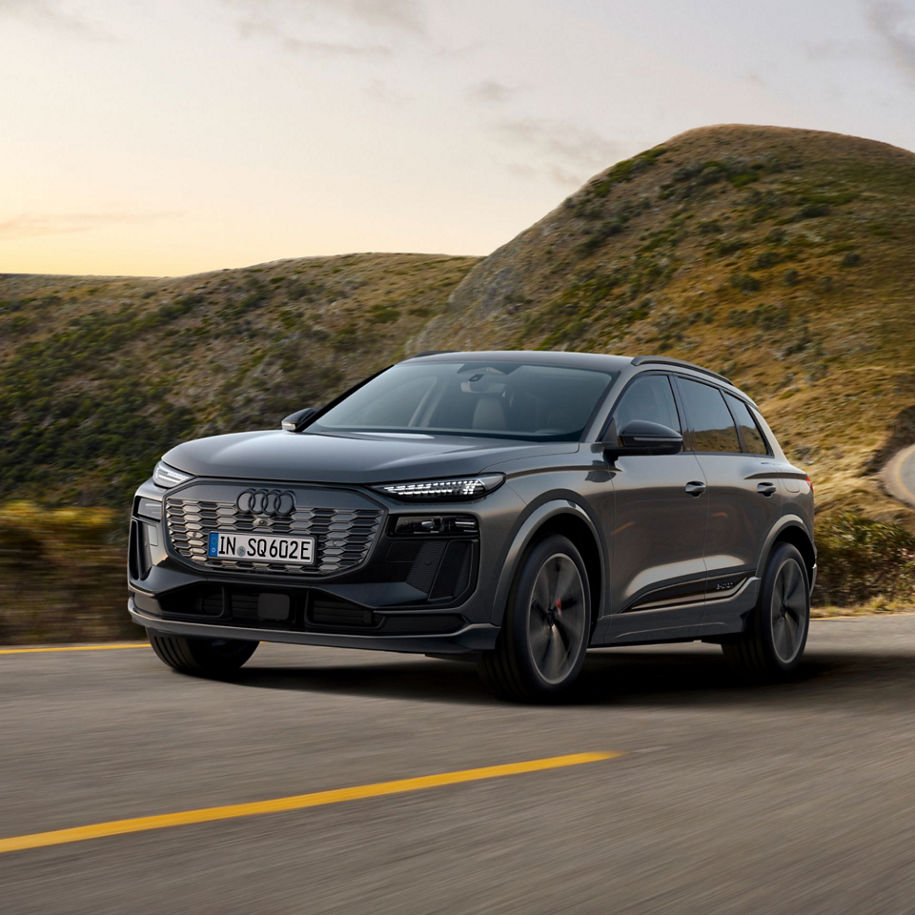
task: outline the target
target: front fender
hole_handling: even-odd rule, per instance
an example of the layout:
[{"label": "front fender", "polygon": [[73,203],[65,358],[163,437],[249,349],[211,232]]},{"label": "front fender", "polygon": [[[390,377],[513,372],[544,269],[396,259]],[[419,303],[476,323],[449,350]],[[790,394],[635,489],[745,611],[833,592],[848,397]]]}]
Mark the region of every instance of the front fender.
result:
[{"label": "front fender", "polygon": [[[608,573],[606,554],[598,529],[591,517],[581,505],[571,499],[553,498],[535,507],[521,522],[510,541],[502,563],[502,568],[494,594],[493,607],[493,622],[500,625],[506,611],[512,587],[527,549],[545,524],[564,515],[572,517],[586,526],[594,542],[601,564],[601,581],[606,582]],[[604,614],[604,594],[606,589],[602,587],[600,599],[594,613],[593,621]]]}]

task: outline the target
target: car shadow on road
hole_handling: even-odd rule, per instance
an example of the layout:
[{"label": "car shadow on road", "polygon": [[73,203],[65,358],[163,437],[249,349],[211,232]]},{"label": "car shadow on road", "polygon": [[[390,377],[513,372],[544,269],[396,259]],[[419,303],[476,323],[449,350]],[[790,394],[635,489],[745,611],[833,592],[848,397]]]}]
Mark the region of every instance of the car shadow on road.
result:
[{"label": "car shadow on road", "polygon": [[774,701],[826,707],[859,703],[870,708],[892,706],[908,708],[915,693],[915,659],[911,654],[887,655],[841,652],[818,652],[809,654],[795,674],[783,682],[749,682],[731,670],[722,656],[704,653],[666,652],[639,653],[620,651],[590,652],[581,680],[577,698],[581,703],[617,706],[712,706],[738,703],[748,705],[768,705]]},{"label": "car shadow on road", "polygon": [[[867,709],[909,708],[915,691],[915,658],[910,654],[882,654],[838,652],[812,652],[794,677],[784,683],[747,683],[730,670],[721,655],[704,650],[691,651],[654,649],[650,651],[614,650],[590,651],[577,688],[562,704],[582,706],[645,707],[748,705],[769,705],[775,700],[823,707],[858,704]],[[235,682],[242,687],[402,699],[416,701],[485,706],[504,705],[487,691],[472,663],[427,659],[365,664],[348,664],[310,668],[252,666],[243,669]]]},{"label": "car shadow on road", "polygon": [[363,666],[356,664],[324,665],[317,667],[263,667],[245,666],[234,679],[237,684],[248,687],[358,696],[408,699],[416,701],[482,705],[498,705],[499,701],[487,692],[477,675],[474,663],[413,658],[404,661],[374,662]]}]

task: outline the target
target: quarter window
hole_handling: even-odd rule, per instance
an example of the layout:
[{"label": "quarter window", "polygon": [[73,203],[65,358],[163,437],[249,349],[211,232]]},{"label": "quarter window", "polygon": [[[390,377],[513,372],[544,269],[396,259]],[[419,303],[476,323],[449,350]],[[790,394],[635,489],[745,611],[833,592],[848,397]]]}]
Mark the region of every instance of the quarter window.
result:
[{"label": "quarter window", "polygon": [[747,405],[742,401],[732,395],[725,393],[725,398],[736,421],[738,429],[743,452],[753,454],[768,454],[768,449],[765,440],[756,423]]},{"label": "quarter window", "polygon": [[614,412],[617,433],[633,420],[643,420],[659,423],[678,432],[682,431],[680,422],[669,380],[665,375],[652,374],[638,377],[624,393]]},{"label": "quarter window", "polygon": [[679,387],[684,399],[689,422],[692,429],[694,449],[699,452],[712,452],[739,453],[741,449],[736,426],[719,390],[709,385],[679,377]]}]

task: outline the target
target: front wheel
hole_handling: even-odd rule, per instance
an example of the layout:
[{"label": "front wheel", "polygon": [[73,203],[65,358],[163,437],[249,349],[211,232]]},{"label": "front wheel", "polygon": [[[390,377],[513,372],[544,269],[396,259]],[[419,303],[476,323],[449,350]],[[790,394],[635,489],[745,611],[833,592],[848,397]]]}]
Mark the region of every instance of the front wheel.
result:
[{"label": "front wheel", "polygon": [[790,673],[799,665],[805,646],[809,629],[810,591],[807,569],[799,552],[792,544],[780,543],[773,552],[763,577],[758,603],[752,612],[745,631],[738,636],[722,644],[725,657],[734,669],[756,678],[776,678]]},{"label": "front wheel", "polygon": [[566,692],[578,676],[583,664],[590,634],[591,610],[587,571],[578,549],[567,537],[551,535],[533,546],[526,555],[511,593],[502,629],[495,649],[484,654],[480,662],[480,672],[485,682],[497,693],[507,698],[530,701],[556,698]]},{"label": "front wheel", "polygon": [[257,641],[229,639],[214,639],[168,635],[147,630],[150,644],[157,656],[165,663],[179,672],[201,676],[219,678],[227,677],[234,673],[251,657],[258,645]]}]

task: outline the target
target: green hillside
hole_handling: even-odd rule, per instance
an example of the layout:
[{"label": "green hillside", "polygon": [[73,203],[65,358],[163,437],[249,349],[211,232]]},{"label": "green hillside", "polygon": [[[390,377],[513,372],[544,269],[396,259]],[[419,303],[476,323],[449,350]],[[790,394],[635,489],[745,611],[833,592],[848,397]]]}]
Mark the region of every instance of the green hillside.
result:
[{"label": "green hillside", "polygon": [[888,454],[915,435],[915,154],[872,141],[822,132],[760,127],[726,126],[691,131],[608,169],[525,232],[477,265],[454,292],[447,313],[433,320],[414,340],[414,347],[486,345],[631,353],[660,353],[694,361],[725,373],[757,400],[791,458],[811,471],[821,509],[855,508],[877,517],[911,522],[911,513],[884,495],[874,473]]},{"label": "green hillside", "polygon": [[[502,347],[669,354],[723,371],[757,400],[791,458],[808,469],[816,484],[823,574],[820,600],[849,603],[885,594],[897,602],[915,600],[915,513],[883,493],[877,472],[889,455],[915,435],[915,154],[868,140],[814,131],[731,125],[691,131],[607,169],[526,231],[485,259],[403,254],[369,254],[290,260],[181,278],[76,277],[0,275],[0,507],[0,639],[74,635],[41,616],[33,571],[44,569],[55,608],[66,602],[79,567],[65,557],[92,540],[97,569],[110,568],[106,593],[119,589],[123,520],[130,493],[163,451],[185,437],[273,426],[292,409],[321,402],[370,372],[418,350]],[[34,506],[93,506],[92,525],[70,525],[65,511],[43,532]],[[91,580],[82,591],[84,621],[91,615]],[[85,622],[79,632],[102,633]]]},{"label": "green hillside", "polygon": [[299,259],[174,279],[0,275],[0,416],[4,417],[0,456],[0,500],[28,498],[42,503],[122,506],[162,452],[185,437],[276,426],[284,414],[317,402],[404,355],[404,342],[437,314],[475,259],[456,257],[364,254],[329,258]]}]

